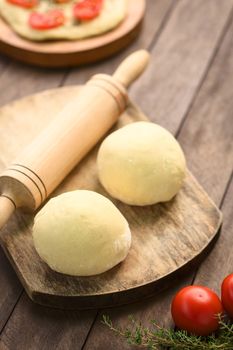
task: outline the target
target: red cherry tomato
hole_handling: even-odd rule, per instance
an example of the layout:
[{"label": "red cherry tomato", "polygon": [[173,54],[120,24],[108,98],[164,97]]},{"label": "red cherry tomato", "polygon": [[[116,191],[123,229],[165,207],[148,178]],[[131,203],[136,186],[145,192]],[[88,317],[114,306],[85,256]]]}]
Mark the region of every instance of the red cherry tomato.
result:
[{"label": "red cherry tomato", "polygon": [[90,20],[96,17],[100,14],[103,4],[103,0],[83,0],[75,4],[73,9],[74,17],[78,20]]},{"label": "red cherry tomato", "polygon": [[171,310],[173,319],[177,327],[180,329],[186,330],[188,332],[200,336],[205,336],[210,334],[218,329],[219,325],[218,315],[222,313],[223,311],[222,305],[220,300],[214,292],[208,288],[200,286],[189,286],[182,289],[177,293],[172,302]]},{"label": "red cherry tomato", "polygon": [[35,12],[31,13],[31,14],[29,18],[29,25],[34,29],[41,30],[45,30],[55,28],[60,26],[64,24],[65,20],[64,14],[61,10],[55,9],[56,10],[51,10],[45,13],[41,13]]},{"label": "red cherry tomato", "polygon": [[233,274],[231,274],[225,278],[222,284],[221,291],[221,297],[223,306],[228,315],[232,318],[233,318]]},{"label": "red cherry tomato", "polygon": [[38,6],[38,0],[6,0],[10,3],[14,5],[19,6],[25,8],[32,8],[36,6],[37,4]]}]

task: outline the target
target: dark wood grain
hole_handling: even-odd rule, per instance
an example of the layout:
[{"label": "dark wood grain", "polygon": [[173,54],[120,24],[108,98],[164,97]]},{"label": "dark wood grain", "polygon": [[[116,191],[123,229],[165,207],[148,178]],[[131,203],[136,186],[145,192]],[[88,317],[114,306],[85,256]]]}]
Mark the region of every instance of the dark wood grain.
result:
[{"label": "dark wood grain", "polygon": [[[169,284],[170,276],[200,256],[214,238],[220,226],[221,220],[221,215],[211,201],[188,172],[184,186],[177,196],[171,202],[142,208],[129,206],[123,204],[110,198],[124,215],[129,223],[133,237],[132,247],[126,260],[118,266],[104,274],[87,278],[66,276],[54,272],[43,263],[35,251],[32,238],[33,215],[24,217],[25,226],[20,215],[13,217],[1,232],[1,244],[13,265],[29,296],[36,302],[41,304],[64,308],[93,308],[111,306],[133,302],[144,297],[159,291],[165,283]],[[1,140],[1,156],[5,163],[9,163],[47,124],[49,120],[57,115],[62,105],[75,98],[80,91],[80,87],[66,87],[29,97],[3,107],[0,111],[0,118],[2,127]],[[109,197],[98,181],[96,162],[98,147],[96,147],[73,171],[63,182],[53,195],[77,189],[87,189],[96,191]],[[116,125],[115,129],[139,120],[146,120],[145,116],[133,106],[129,106]],[[18,132],[14,136],[14,143],[3,137],[13,133],[12,128]],[[36,114],[32,121],[31,117],[32,113]]]},{"label": "dark wood grain", "polygon": [[233,23],[231,23],[223,42],[210,70],[206,80],[196,98],[196,100],[179,134],[179,139],[188,157],[188,161],[190,168],[198,178],[204,187],[216,203],[220,203],[223,195],[223,190],[227,183],[233,167],[233,116],[232,112],[233,108],[232,87],[233,61],[231,58],[233,54],[233,39],[232,37]]},{"label": "dark wood grain", "polygon": [[232,218],[233,208],[233,176],[230,185],[225,198],[223,204],[222,208],[224,216],[224,224],[222,228],[222,233],[219,241],[215,248],[211,253],[205,263],[200,266],[194,280],[194,284],[207,285],[218,293],[220,293],[221,285],[222,281],[228,274],[233,273],[233,256],[232,252],[233,240],[233,222]]},{"label": "dark wood grain", "polygon": [[19,295],[20,295],[22,289],[21,285],[19,281],[16,277],[15,273],[9,264],[4,253],[2,249],[0,251],[0,263],[1,267],[0,284],[3,288],[0,288],[0,308],[1,312],[0,323],[0,328],[1,330],[4,326],[8,316],[9,316],[15,304],[15,298]]},{"label": "dark wood grain", "polygon": [[23,38],[16,34],[6,22],[0,18],[0,51],[5,54],[9,55],[11,57],[26,63],[32,64],[43,67],[49,67],[53,68],[73,66],[95,62],[112,55],[128,46],[139,34],[145,11],[145,0],[137,0],[137,3],[133,0],[128,0],[128,11],[126,19],[121,24],[111,31],[95,37],[82,40],[69,41],[37,42],[30,41]]},{"label": "dark wood grain", "polygon": [[[41,307],[29,301],[27,296],[24,294],[19,305],[16,307],[14,315],[5,331],[0,343],[0,349],[19,350],[62,350],[81,349],[86,337],[87,331],[91,326],[93,318],[93,312],[87,311],[83,312],[61,311],[49,308]],[[21,335],[15,336],[20,328],[21,330]]]},{"label": "dark wood grain", "polygon": [[140,81],[136,82],[133,87],[131,95],[133,100],[137,102],[143,111],[152,120],[167,128],[174,134],[187,112],[197,91],[204,77],[221,39],[228,19],[231,13],[233,2],[228,0],[223,0],[220,7],[218,0],[208,0],[204,1],[200,0],[192,1],[181,0],[179,1],[168,22],[152,51],[152,63]]}]

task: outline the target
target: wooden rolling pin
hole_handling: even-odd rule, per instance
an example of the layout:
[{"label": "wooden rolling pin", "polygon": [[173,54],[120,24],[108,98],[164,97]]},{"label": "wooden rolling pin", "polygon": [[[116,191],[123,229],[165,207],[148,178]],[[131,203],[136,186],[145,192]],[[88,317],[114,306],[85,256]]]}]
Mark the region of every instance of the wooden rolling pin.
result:
[{"label": "wooden rolling pin", "polygon": [[93,76],[82,89],[75,100],[67,104],[48,126],[22,154],[13,162],[11,166],[0,175],[0,228],[5,224],[16,208],[22,207],[32,211],[36,210],[46,199],[49,195],[67,175],[115,123],[127,106],[128,98],[126,88],[141,75],[147,65],[149,60],[149,53],[143,49],[134,53],[127,58],[123,62],[112,76],[101,74]]}]

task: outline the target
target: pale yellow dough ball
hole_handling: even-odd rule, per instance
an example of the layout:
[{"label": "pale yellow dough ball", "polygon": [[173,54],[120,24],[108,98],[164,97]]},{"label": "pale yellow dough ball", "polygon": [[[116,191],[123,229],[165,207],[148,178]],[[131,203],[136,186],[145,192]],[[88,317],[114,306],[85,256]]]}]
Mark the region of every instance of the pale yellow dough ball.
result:
[{"label": "pale yellow dough ball", "polygon": [[99,150],[97,162],[99,179],[103,186],[111,196],[116,198],[127,204],[132,205],[144,206],[171,200],[177,194],[183,183],[185,176],[186,169],[185,158],[182,150],[175,138],[167,130],[156,124],[148,122],[135,122],[124,127],[110,134],[103,142]]},{"label": "pale yellow dough ball", "polygon": [[70,275],[79,276],[88,276],[102,273],[110,269],[125,259],[129,251],[131,243],[131,233],[127,222],[125,218],[110,200],[95,192],[83,190],[79,190],[60,195],[50,200],[41,210],[36,216],[33,231],[33,238],[35,247],[40,257],[55,271]]}]

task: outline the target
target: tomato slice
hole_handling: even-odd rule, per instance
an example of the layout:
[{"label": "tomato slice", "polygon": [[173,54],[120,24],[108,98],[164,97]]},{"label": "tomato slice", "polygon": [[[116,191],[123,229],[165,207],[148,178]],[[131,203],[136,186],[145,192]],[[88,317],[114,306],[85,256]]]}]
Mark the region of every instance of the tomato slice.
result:
[{"label": "tomato slice", "polygon": [[33,29],[42,30],[52,29],[60,26],[64,24],[65,20],[65,16],[61,10],[55,9],[57,10],[51,10],[45,13],[41,13],[35,12],[31,13],[31,14],[29,18],[29,24]]},{"label": "tomato slice", "polygon": [[84,21],[86,20],[90,20],[96,17],[100,14],[103,4],[103,0],[83,0],[75,4],[73,9],[74,17],[78,20]]},{"label": "tomato slice", "polygon": [[32,8],[36,6],[37,4],[38,6],[38,0],[7,0],[7,2],[11,3],[11,4],[25,8]]},{"label": "tomato slice", "polygon": [[55,0],[55,2],[61,4],[70,2],[70,0]]}]

